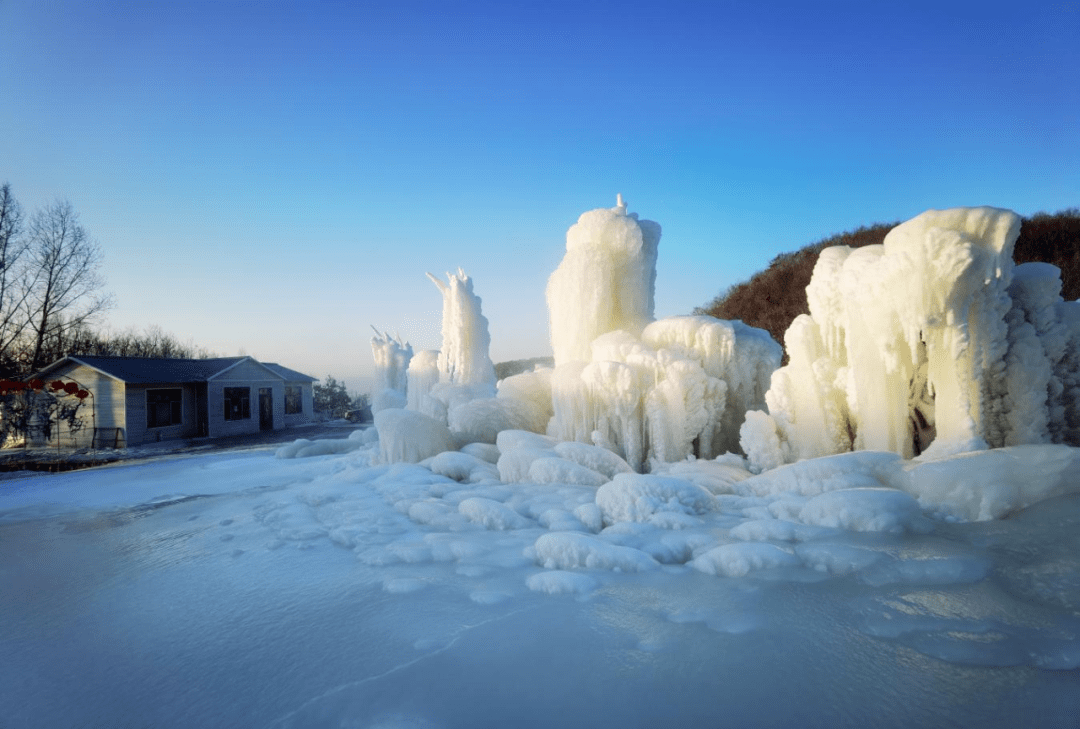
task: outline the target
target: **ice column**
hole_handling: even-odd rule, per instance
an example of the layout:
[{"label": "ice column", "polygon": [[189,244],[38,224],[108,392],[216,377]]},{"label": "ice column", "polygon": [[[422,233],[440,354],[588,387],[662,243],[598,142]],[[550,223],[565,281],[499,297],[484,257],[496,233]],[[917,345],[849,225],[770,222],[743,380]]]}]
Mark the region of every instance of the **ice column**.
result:
[{"label": "ice column", "polygon": [[1021,266],[1014,282],[1013,250],[1021,219],[1011,211],[982,207],[928,211],[894,228],[881,245],[860,248],[834,247],[821,252],[807,291],[810,315],[796,318],[785,335],[790,364],[775,373],[766,400],[770,418],[752,417],[742,431],[744,451],[758,453],[760,463],[788,462],[853,449],[888,450],[909,457],[922,453],[942,454],[1005,445],[1068,440],[1073,430],[1069,414],[1076,411],[1068,391],[1076,386],[1073,371],[1078,338],[1071,309],[1060,300],[1056,268],[1042,264]]},{"label": "ice column", "polygon": [[375,333],[371,343],[375,369],[372,405],[373,413],[386,408],[404,408],[406,402],[407,372],[413,352],[410,344],[401,340],[400,336],[392,337],[372,327]]},{"label": "ice column", "polygon": [[438,359],[440,382],[457,385],[494,387],[496,381],[494,367],[489,355],[490,339],[487,319],[481,314],[481,299],[474,294],[472,280],[459,268],[456,274],[447,274],[448,282],[444,283],[432,274],[426,274],[440,291],[443,297],[442,344]]},{"label": "ice column", "polygon": [[591,342],[602,334],[620,329],[638,337],[644,327],[653,320],[657,250],[662,228],[657,223],[638,219],[636,214],[629,214],[620,194],[615,207],[597,209],[584,213],[567,234],[566,253],[558,268],[549,278],[546,293],[550,316],[550,333],[556,366],[573,361],[591,361]]}]

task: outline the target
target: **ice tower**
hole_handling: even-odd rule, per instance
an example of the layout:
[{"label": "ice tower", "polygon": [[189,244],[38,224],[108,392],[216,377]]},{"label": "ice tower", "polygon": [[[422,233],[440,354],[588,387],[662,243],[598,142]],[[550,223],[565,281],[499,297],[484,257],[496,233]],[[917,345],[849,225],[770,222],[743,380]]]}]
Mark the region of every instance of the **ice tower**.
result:
[{"label": "ice tower", "polygon": [[661,233],[660,225],[652,221],[639,220],[636,214],[628,213],[620,193],[615,207],[591,210],[581,215],[578,221],[567,233],[566,254],[548,282],[546,293],[550,316],[550,335],[556,365],[574,361],[588,362],[592,359],[591,344],[599,335],[620,329],[636,336],[653,320],[657,251]]},{"label": "ice tower", "polygon": [[447,274],[448,283],[444,283],[432,274],[426,274],[441,292],[443,299],[442,328],[442,346],[437,360],[441,382],[457,385],[478,386],[494,386],[496,378],[493,364],[489,356],[490,338],[487,319],[481,314],[481,299],[474,292],[471,278],[460,267],[456,274]]},{"label": "ice tower", "polygon": [[375,333],[371,341],[375,370],[372,406],[373,413],[381,409],[404,407],[406,401],[407,371],[413,352],[410,344],[401,340],[400,336],[393,337],[372,327]]}]

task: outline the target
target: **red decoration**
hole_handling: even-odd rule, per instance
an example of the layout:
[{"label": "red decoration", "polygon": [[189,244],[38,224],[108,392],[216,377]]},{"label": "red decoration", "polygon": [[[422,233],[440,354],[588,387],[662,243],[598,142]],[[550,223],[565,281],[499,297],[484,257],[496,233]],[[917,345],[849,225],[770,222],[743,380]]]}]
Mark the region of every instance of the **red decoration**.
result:
[{"label": "red decoration", "polygon": [[74,394],[78,399],[83,400],[91,394],[87,390],[81,389]]},{"label": "red decoration", "polygon": [[41,390],[44,386],[44,382],[40,379],[34,379],[29,382],[31,388],[34,390]]},{"label": "red decoration", "polygon": [[75,382],[70,382],[65,384],[63,388],[66,393],[73,395],[78,392],[80,388]]},{"label": "red decoration", "polygon": [[61,390],[65,387],[65,383],[60,380],[56,380],[49,383],[49,387],[55,391]]}]

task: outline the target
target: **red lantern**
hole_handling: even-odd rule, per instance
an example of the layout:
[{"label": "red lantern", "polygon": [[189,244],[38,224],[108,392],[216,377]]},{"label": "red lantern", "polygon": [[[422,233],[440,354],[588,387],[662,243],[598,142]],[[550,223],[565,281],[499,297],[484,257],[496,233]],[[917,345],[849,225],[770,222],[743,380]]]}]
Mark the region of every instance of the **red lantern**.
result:
[{"label": "red lantern", "polygon": [[66,393],[72,395],[78,392],[80,388],[75,382],[70,382],[65,384],[63,388]]},{"label": "red lantern", "polygon": [[91,394],[87,390],[81,389],[74,394],[78,399],[83,400]]},{"label": "red lantern", "polygon": [[49,383],[49,386],[52,390],[57,391],[62,389],[65,387],[65,383],[60,380],[56,380]]},{"label": "red lantern", "polygon": [[40,379],[34,379],[30,381],[30,387],[34,390],[41,390],[44,386],[44,382]]}]

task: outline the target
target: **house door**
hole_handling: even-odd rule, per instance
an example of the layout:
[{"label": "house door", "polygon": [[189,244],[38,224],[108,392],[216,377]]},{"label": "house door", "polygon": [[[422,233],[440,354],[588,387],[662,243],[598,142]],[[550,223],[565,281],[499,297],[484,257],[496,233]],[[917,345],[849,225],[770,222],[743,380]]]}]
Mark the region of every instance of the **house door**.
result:
[{"label": "house door", "polygon": [[259,388],[259,395],[260,430],[268,430],[273,428],[273,411],[272,388]]}]

